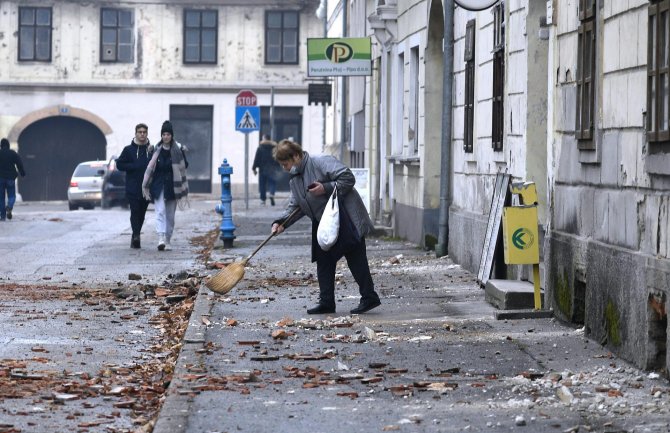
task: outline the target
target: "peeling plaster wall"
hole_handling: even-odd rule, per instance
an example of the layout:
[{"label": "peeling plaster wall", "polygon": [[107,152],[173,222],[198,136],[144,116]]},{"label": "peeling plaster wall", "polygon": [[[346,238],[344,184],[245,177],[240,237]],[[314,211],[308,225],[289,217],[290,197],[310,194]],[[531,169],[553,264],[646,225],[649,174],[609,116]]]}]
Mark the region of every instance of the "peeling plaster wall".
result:
[{"label": "peeling plaster wall", "polygon": [[[526,1],[506,2],[504,117],[503,151],[494,151],[492,147],[493,15],[490,10],[474,12],[456,8],[454,18],[454,74],[452,160],[453,168],[449,231],[449,256],[472,272],[478,270],[497,172],[510,172],[513,181],[535,181],[539,196],[540,233],[543,229],[547,212],[546,185],[546,101],[546,67],[548,43],[540,37],[539,22],[546,14],[546,9],[536,4],[531,5]],[[465,64],[464,57],[466,25],[470,19],[476,19],[475,33],[474,135],[473,153],[465,153],[464,146]]]},{"label": "peeling plaster wall", "polygon": [[[667,299],[670,294],[670,168],[666,163],[662,174],[654,164],[660,156],[650,153],[645,133],[648,15],[649,1],[602,2],[597,12],[596,79],[594,150],[580,150],[575,138],[577,43],[578,14],[576,2],[559,0],[555,3],[554,52],[555,75],[551,84],[554,110],[551,114],[554,125],[552,157],[555,162],[552,175],[555,180],[552,192],[551,231],[548,235],[547,297],[558,316],[566,320],[585,324],[587,334],[642,368],[660,368],[650,363],[656,343],[651,336],[654,323],[649,301],[652,294]],[[668,148],[661,156],[667,158],[670,152]],[[583,309],[583,318],[574,313]]]},{"label": "peeling plaster wall", "polygon": [[[168,118],[170,105],[210,105],[214,107],[213,128],[212,183],[217,186],[221,181],[216,171],[225,157],[234,168],[233,184],[244,183],[244,134],[235,131],[235,96],[240,89],[250,88],[258,94],[258,105],[270,105],[271,87],[275,89],[274,104],[278,106],[303,106],[303,146],[311,153],[321,153],[323,137],[323,120],[321,107],[307,105],[306,38],[322,37],[324,23],[314,15],[319,0],[297,1],[262,1],[256,0],[203,3],[189,0],[156,2],[127,0],[122,2],[84,1],[50,1],[53,13],[52,62],[18,62],[18,7],[24,3],[17,1],[0,1],[0,132],[9,130],[24,116],[47,107],[65,105],[89,111],[105,120],[111,127],[112,133],[107,136],[107,156],[117,155],[133,136],[134,124],[147,122],[151,141],[157,141],[162,121]],[[183,9],[201,7],[218,10],[218,65],[184,65],[182,61]],[[264,18],[267,9],[300,10],[299,65],[264,65]],[[100,64],[100,6],[134,9],[135,39],[134,63]],[[257,133],[251,133],[249,155],[252,160],[259,139]],[[257,181],[249,169],[249,182]]]}]

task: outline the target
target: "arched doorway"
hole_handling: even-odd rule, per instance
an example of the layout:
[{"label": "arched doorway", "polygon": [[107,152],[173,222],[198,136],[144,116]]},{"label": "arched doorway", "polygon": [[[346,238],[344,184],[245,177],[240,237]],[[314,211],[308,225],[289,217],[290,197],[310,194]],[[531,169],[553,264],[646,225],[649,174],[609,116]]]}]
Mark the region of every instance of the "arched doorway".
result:
[{"label": "arched doorway", "polygon": [[67,200],[67,190],[72,172],[78,163],[89,160],[106,160],[106,139],[100,129],[90,122],[75,117],[65,116],[54,116],[45,118],[32,123],[21,132],[18,138],[19,152],[24,164],[27,174],[26,178],[19,178],[19,187],[23,200],[28,201],[53,200]]}]

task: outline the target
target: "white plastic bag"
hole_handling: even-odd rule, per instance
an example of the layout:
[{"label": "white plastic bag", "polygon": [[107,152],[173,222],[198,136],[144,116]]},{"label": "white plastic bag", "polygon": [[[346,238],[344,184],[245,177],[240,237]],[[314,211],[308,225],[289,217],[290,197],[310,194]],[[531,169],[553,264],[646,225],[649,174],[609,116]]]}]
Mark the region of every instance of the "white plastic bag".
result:
[{"label": "white plastic bag", "polygon": [[328,200],[317,230],[317,241],[322,250],[327,251],[335,244],[338,238],[340,221],[339,216],[339,206],[337,196],[337,189],[336,187]]}]

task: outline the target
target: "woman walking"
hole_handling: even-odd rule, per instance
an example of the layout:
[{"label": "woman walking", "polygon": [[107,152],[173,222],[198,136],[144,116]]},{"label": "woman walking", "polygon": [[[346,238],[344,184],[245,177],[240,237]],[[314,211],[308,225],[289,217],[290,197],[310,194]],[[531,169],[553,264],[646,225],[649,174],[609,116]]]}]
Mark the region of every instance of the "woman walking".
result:
[{"label": "woman walking", "polygon": [[156,231],[158,235],[158,250],[162,251],[171,249],[171,240],[174,228],[176,208],[179,201],[188,195],[188,184],[186,174],[188,163],[185,153],[186,148],[174,140],[172,124],[166,120],[161,127],[161,141],[155,150],[145,172],[142,186],[144,197],[154,203],[156,219]]}]

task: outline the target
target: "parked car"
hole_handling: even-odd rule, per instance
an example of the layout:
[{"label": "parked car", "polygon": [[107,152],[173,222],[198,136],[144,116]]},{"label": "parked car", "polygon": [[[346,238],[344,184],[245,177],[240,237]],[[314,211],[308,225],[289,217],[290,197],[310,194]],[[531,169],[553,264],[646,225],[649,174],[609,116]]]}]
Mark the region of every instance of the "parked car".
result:
[{"label": "parked car", "polygon": [[87,209],[92,209],[97,205],[101,205],[103,178],[107,170],[105,161],[88,161],[78,164],[73,173],[67,193],[68,197],[69,210],[76,210],[80,207]]},{"label": "parked car", "polygon": [[107,209],[117,205],[127,209],[128,203],[125,192],[126,178],[126,173],[117,169],[116,167],[115,156],[113,156],[107,164],[107,170],[103,178],[101,206],[103,209]]}]

